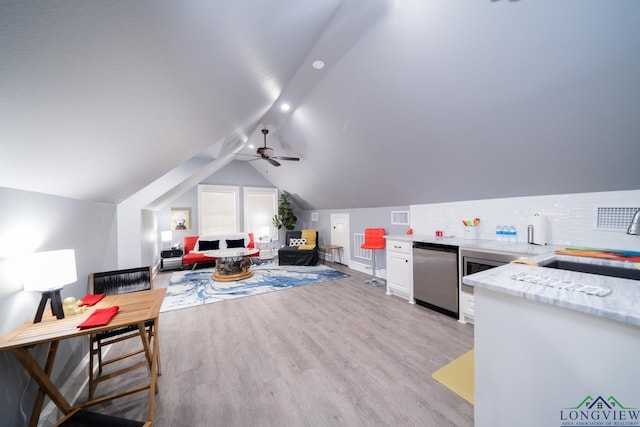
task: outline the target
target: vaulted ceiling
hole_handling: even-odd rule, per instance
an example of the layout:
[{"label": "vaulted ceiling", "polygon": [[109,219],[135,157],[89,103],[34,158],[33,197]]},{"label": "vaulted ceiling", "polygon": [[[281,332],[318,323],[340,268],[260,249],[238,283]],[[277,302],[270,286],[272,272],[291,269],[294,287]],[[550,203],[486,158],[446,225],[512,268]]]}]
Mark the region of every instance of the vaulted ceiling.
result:
[{"label": "vaulted ceiling", "polygon": [[[0,186],[117,204],[176,169],[188,167],[193,179],[235,160],[247,160],[263,142],[262,127],[270,129],[267,141],[277,155],[301,157],[277,168],[260,159],[250,163],[277,187],[292,193],[301,207],[318,209],[387,206],[514,196],[640,189],[640,2],[633,0],[526,0],[516,1],[412,0],[326,0],[142,1],[112,2],[73,0],[64,2],[6,1],[0,2]],[[172,198],[181,186],[173,183],[165,189]],[[324,69],[313,68],[313,61],[324,61]],[[288,112],[280,108],[285,101],[292,107]]]}]

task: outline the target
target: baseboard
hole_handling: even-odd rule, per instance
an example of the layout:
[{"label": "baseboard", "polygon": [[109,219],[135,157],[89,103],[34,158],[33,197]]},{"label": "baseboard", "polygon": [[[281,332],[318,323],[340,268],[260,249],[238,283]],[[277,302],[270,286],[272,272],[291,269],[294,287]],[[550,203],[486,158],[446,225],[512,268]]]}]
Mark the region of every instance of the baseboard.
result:
[{"label": "baseboard", "polygon": [[[361,263],[351,260],[349,263],[348,267],[357,271],[370,275],[372,274],[372,267],[368,264]],[[378,277],[386,280],[386,269],[382,269],[376,268],[376,277]]]},{"label": "baseboard", "polygon": [[161,262],[157,262],[153,267],[152,272],[153,277],[155,277],[161,270]]}]

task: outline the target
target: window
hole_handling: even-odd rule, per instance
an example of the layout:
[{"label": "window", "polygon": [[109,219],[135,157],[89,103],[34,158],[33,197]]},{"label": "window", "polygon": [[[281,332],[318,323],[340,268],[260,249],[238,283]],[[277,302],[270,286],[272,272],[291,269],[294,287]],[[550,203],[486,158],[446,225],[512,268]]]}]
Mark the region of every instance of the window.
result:
[{"label": "window", "polygon": [[[278,233],[272,223],[272,219],[277,213],[277,188],[243,187],[244,222],[240,217],[241,213],[240,206],[240,187],[234,186],[206,185],[201,183],[198,188],[199,235],[228,234],[242,232],[253,233],[256,240],[266,236],[277,240]],[[243,229],[239,229],[242,223]]]},{"label": "window", "polygon": [[199,235],[206,235],[235,233],[239,232],[239,186],[198,185],[199,227]]},{"label": "window", "polygon": [[263,237],[269,237],[276,240],[278,235],[277,229],[273,226],[272,219],[277,213],[277,188],[266,188],[244,187],[244,228],[246,232],[250,232],[254,234],[254,239],[259,240]]}]

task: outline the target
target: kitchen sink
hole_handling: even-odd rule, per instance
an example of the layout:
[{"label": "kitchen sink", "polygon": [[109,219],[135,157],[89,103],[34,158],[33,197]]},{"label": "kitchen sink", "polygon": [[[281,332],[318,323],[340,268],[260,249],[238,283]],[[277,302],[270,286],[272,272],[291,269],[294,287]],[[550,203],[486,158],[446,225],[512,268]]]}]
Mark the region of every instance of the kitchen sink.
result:
[{"label": "kitchen sink", "polygon": [[640,280],[640,269],[608,266],[561,260],[554,260],[545,264],[541,264],[542,267],[566,270],[578,272],[595,274],[612,277],[629,279]]}]

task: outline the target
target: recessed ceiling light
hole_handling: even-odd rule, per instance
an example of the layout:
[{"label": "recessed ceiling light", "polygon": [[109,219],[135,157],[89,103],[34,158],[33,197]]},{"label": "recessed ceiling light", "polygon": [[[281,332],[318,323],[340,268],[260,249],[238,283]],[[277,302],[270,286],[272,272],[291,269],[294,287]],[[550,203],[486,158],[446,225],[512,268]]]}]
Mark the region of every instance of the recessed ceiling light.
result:
[{"label": "recessed ceiling light", "polygon": [[286,103],[283,103],[281,106],[282,111],[289,111],[290,109],[290,105]]},{"label": "recessed ceiling light", "polygon": [[256,147],[252,144],[250,144],[249,143],[248,148],[253,149]]},{"label": "recessed ceiling light", "polygon": [[318,69],[318,70],[323,69],[325,65],[323,61],[319,60],[317,60],[312,63],[313,68]]}]

